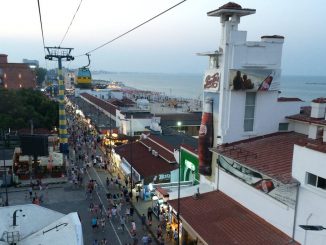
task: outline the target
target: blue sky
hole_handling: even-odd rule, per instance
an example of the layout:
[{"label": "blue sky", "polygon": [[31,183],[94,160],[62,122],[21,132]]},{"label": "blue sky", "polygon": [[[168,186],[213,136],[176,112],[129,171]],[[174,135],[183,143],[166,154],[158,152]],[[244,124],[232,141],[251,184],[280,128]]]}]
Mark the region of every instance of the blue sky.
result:
[{"label": "blue sky", "polygon": [[[203,73],[208,63],[206,57],[198,57],[194,53],[218,49],[219,38],[219,18],[207,17],[207,12],[213,10],[226,3],[214,0],[189,0],[176,8],[130,34],[93,53],[91,69],[98,70],[148,72],[181,73]],[[255,41],[260,40],[260,36],[277,34],[285,36],[282,65],[283,74],[292,75],[326,75],[325,63],[326,47],[326,33],[324,25],[326,21],[326,4],[321,0],[303,1],[259,0],[236,1],[243,7],[256,9],[256,14],[242,18],[239,29],[248,31],[248,40]],[[73,24],[62,46],[74,47],[74,55],[82,54],[117,36],[158,13],[179,2],[181,0],[122,0],[118,1],[98,0],[84,0]],[[45,66],[40,27],[36,0],[11,0],[1,3],[1,23],[0,53],[5,53],[9,55],[9,62],[21,62],[22,58],[37,59]],[[45,41],[46,46],[57,46],[60,42],[80,1],[81,0],[40,0],[44,27]],[[72,69],[87,63],[86,57],[82,57],[69,64]],[[48,62],[48,68],[56,66],[55,62]]]}]

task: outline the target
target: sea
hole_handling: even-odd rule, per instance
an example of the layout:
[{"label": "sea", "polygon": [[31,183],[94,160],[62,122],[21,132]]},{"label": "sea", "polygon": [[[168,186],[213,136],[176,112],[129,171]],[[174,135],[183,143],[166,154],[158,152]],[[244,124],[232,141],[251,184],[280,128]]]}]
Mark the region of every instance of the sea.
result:
[{"label": "sea", "polygon": [[[147,73],[125,72],[106,72],[104,73],[97,73],[92,75],[93,79],[124,82],[122,83],[126,86],[142,90],[161,92],[168,96],[179,98],[184,98],[201,99],[203,94],[203,74],[188,74],[182,73],[178,74],[162,73]],[[316,98],[322,97],[326,97],[326,76],[299,76],[283,75],[281,78],[281,97],[296,97],[308,102]]]}]

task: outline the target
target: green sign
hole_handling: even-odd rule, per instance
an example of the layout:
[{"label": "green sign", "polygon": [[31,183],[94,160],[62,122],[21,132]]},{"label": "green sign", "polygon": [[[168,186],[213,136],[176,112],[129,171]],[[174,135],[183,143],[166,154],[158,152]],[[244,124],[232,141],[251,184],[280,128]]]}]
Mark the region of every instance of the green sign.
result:
[{"label": "green sign", "polygon": [[183,148],[181,148],[180,155],[180,161],[181,181],[189,181],[193,180],[195,185],[199,183],[199,175],[198,168],[199,164],[198,155],[187,150]]}]

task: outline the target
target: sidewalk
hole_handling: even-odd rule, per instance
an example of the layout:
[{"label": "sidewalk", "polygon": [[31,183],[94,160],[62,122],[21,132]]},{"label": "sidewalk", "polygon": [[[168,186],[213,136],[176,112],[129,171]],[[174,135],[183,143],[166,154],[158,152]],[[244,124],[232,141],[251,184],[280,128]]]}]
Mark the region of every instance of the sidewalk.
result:
[{"label": "sidewalk", "polygon": [[[147,218],[147,211],[149,207],[152,207],[152,201],[145,201],[140,198],[139,197],[139,201],[137,202],[135,197],[133,197],[132,200],[132,205],[133,205],[138,216],[141,217],[143,213]],[[152,218],[153,217],[151,226],[147,226],[148,231],[152,234],[152,238],[153,236],[158,244],[159,244],[157,239],[156,238],[156,230],[159,224],[158,216],[157,218],[153,212]],[[172,240],[168,241],[166,238],[166,232],[163,228],[162,236],[163,234],[164,240],[164,244],[167,245],[175,245],[175,242]]]}]

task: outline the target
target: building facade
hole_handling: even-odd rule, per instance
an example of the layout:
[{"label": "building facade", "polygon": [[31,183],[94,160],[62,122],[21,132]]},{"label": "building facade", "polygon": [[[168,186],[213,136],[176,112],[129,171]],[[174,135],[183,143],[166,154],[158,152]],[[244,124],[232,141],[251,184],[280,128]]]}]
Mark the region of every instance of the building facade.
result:
[{"label": "building facade", "polygon": [[0,86],[7,89],[12,89],[31,88],[35,88],[36,86],[36,75],[34,71],[30,68],[28,64],[18,63],[8,63],[7,55],[5,54],[0,54]]}]

